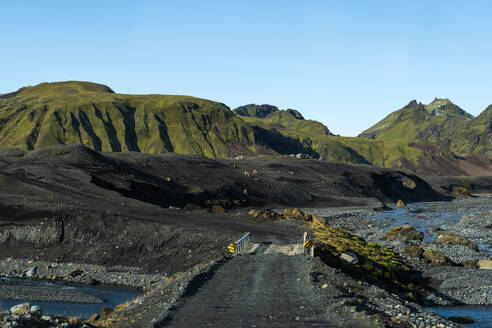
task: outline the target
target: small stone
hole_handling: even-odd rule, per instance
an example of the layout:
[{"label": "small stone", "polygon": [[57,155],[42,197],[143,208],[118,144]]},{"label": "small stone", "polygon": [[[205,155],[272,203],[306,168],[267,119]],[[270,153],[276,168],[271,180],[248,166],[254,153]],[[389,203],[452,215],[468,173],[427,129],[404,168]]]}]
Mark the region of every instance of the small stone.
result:
[{"label": "small stone", "polygon": [[396,207],[405,208],[406,206],[403,200],[399,199],[396,204]]},{"label": "small stone", "polygon": [[323,290],[324,289],[328,287],[327,283],[326,283],[322,285]]},{"label": "small stone", "polygon": [[226,212],[223,206],[219,205],[213,205],[211,211],[213,212],[211,213],[218,214],[222,214],[226,213]]},{"label": "small stone", "polygon": [[479,260],[477,264],[478,268],[481,269],[492,270],[492,260]]},{"label": "small stone", "polygon": [[26,278],[27,277],[33,277],[36,273],[36,269],[38,269],[34,266],[35,267],[32,267],[25,271]]},{"label": "small stone", "polygon": [[34,305],[30,307],[30,312],[33,313],[41,313],[41,308],[38,306]]},{"label": "small stone", "polygon": [[91,322],[93,322],[99,319],[100,315],[99,317],[99,314],[95,313],[94,314],[90,316],[90,318],[86,321],[90,323]]},{"label": "small stone", "polygon": [[50,321],[52,320],[51,316],[46,315],[42,315],[41,318],[41,320],[46,321]]},{"label": "small stone", "polygon": [[29,312],[30,308],[30,304],[28,303],[21,303],[23,304],[18,304],[10,308],[10,312],[14,315],[21,315],[27,312]]},{"label": "small stone", "polygon": [[70,273],[69,272],[69,276],[73,278],[78,276],[82,274],[83,272],[82,270],[78,269],[76,270],[75,270]]},{"label": "small stone", "polygon": [[355,253],[348,252],[347,253],[343,253],[338,257],[342,260],[350,264],[354,264],[358,263],[358,260],[357,255],[353,254]]}]

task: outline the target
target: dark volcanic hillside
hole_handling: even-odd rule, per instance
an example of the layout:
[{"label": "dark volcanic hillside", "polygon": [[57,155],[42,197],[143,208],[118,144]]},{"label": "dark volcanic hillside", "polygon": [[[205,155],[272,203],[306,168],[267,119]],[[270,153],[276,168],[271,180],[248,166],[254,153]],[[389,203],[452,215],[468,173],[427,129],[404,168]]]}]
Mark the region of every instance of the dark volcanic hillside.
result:
[{"label": "dark volcanic hillside", "polygon": [[[65,261],[142,266],[151,269],[163,268],[178,271],[216,255],[228,239],[249,231],[259,236],[272,235],[282,239],[284,232],[277,226],[259,226],[247,220],[236,220],[230,215],[212,214],[206,211],[214,205],[221,205],[230,210],[248,206],[304,207],[339,206],[372,203],[377,199],[384,202],[394,202],[400,198],[407,202],[446,199],[417,176],[393,170],[329,163],[317,160],[277,159],[217,160],[200,156],[169,154],[152,155],[133,152],[121,153],[101,153],[79,145],[60,145],[25,153],[19,150],[0,150],[0,258],[15,257],[49,259],[61,258]],[[186,210],[168,209],[172,205]],[[194,248],[192,256],[187,251]]]},{"label": "dark volcanic hillside", "polygon": [[125,151],[133,151],[149,153],[161,153],[172,152],[204,155],[210,157],[225,157],[238,155],[310,152],[297,141],[270,130],[265,130],[246,123],[240,118],[236,116],[223,104],[207,100],[185,96],[151,95],[128,95],[116,94],[107,86],[85,82],[60,82],[58,83],[43,83],[34,87],[27,87],[0,97],[0,148],[15,147],[23,149],[38,149],[57,144],[83,144],[96,150],[120,152]]}]

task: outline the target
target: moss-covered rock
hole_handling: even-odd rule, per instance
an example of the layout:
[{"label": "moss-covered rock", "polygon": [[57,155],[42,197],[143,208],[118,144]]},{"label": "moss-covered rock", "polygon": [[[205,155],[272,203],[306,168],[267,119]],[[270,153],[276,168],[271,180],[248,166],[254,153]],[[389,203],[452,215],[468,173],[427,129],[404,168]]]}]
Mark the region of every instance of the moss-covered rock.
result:
[{"label": "moss-covered rock", "polygon": [[386,232],[385,237],[386,240],[391,241],[398,239],[405,240],[413,240],[422,241],[424,237],[424,236],[423,232],[417,231],[414,227],[406,225],[403,225],[405,226],[395,227],[390,229],[390,230]]},{"label": "moss-covered rock", "polygon": [[461,236],[457,235],[453,233],[443,233],[437,238],[436,243],[436,244],[447,245],[460,245],[468,247],[476,251],[478,251],[476,244]]},{"label": "moss-covered rock", "polygon": [[322,256],[331,256],[334,258],[341,258],[342,254],[354,254],[353,258],[358,260],[350,263],[345,260],[342,260],[347,269],[358,271],[367,278],[373,277],[390,281],[400,286],[405,288],[408,281],[410,269],[403,260],[400,255],[375,243],[369,243],[357,236],[353,235],[346,231],[329,225],[311,223],[316,239],[319,243],[317,246]]},{"label": "moss-covered rock", "polygon": [[460,186],[456,186],[452,188],[452,194],[455,196],[471,196],[471,194],[467,188]]}]

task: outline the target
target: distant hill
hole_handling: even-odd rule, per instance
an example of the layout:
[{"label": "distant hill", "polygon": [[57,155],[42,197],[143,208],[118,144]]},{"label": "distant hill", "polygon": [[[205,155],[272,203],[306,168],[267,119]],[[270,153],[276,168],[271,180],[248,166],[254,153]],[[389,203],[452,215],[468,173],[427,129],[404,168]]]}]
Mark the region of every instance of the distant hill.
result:
[{"label": "distant hill", "polygon": [[359,137],[386,141],[393,140],[404,140],[420,142],[431,142],[439,146],[445,151],[449,151],[462,156],[473,154],[481,155],[492,160],[492,106],[488,107],[485,111],[475,118],[447,99],[436,99],[427,106],[412,100],[408,105],[392,113],[370,128],[361,133]]},{"label": "distant hill", "polygon": [[132,151],[154,153],[176,152],[186,154],[198,154],[210,157],[224,157],[240,155],[310,152],[296,140],[284,136],[276,131],[265,130],[247,123],[237,116],[224,104],[187,96],[161,95],[130,95],[116,94],[109,87],[94,83],[70,81],[72,82],[43,83],[33,87],[27,87],[0,97],[0,148],[16,147],[23,149],[38,149],[57,144],[81,144],[100,151]]},{"label": "distant hill", "polygon": [[469,157],[471,153],[491,156],[491,128],[492,106],[475,119],[447,99],[437,99],[427,106],[413,101],[403,108],[391,114],[357,138],[334,136],[324,124],[313,120],[305,119],[299,111],[291,109],[281,110],[276,106],[251,104],[231,110],[224,104],[208,100],[188,96],[166,95],[134,95],[118,94],[105,85],[87,82],[68,82],[44,83],[0,96],[0,148],[20,148],[26,150],[38,149],[59,144],[81,144],[99,151],[114,152],[127,152],[196,154],[214,158],[259,155],[276,156],[302,153],[331,162],[374,165],[381,167],[395,167],[422,173],[461,175],[486,174],[492,171],[492,163],[477,155]]}]

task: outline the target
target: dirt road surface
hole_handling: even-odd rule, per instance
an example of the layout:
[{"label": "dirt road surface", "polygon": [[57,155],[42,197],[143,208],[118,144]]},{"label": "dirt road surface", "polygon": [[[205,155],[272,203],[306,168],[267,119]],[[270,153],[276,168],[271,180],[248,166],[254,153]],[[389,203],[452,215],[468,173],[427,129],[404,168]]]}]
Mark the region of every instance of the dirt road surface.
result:
[{"label": "dirt road surface", "polygon": [[284,245],[264,243],[250,253],[234,257],[224,263],[214,271],[208,280],[188,293],[169,315],[164,323],[164,327],[342,327],[333,313],[327,313],[323,306],[324,301],[318,296],[310,279],[309,263],[302,253],[303,251],[301,244],[290,244]]}]

